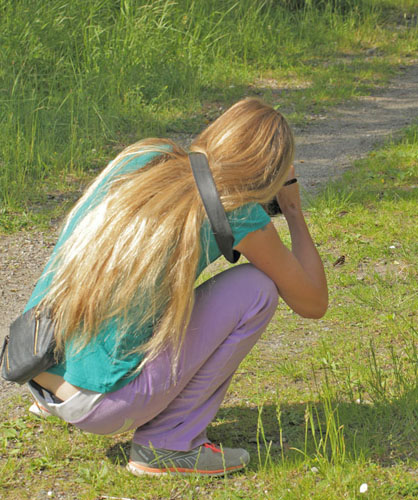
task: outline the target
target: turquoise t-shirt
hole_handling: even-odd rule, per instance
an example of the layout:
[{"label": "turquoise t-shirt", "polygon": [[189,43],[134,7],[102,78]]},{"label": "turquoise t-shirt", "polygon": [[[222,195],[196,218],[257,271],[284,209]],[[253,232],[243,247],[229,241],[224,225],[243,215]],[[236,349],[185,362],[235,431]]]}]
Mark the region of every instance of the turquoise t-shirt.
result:
[{"label": "turquoise t-shirt", "polygon": [[[78,353],[72,352],[70,342],[66,347],[66,355],[64,360],[47,371],[63,377],[69,383],[82,388],[103,393],[113,392],[130,382],[137,374],[133,372],[143,359],[144,354],[127,354],[134,348],[146,342],[152,334],[152,324],[148,324],[139,331],[132,326],[120,340],[117,334],[121,329],[122,318],[116,317],[103,323],[97,336],[91,340],[87,346]],[[25,311],[38,304],[45,295],[53,277],[53,270],[50,269],[53,258],[72,232],[77,224],[89,210],[98,205],[108,191],[111,181],[116,177],[139,169],[160,153],[148,153],[125,161],[122,165],[114,165],[108,174],[79,208],[61,233],[50,258],[26,306]],[[235,246],[249,233],[262,228],[270,222],[270,218],[259,204],[247,204],[227,214],[234,238]],[[200,234],[202,252],[198,265],[197,278],[202,270],[221,255],[208,221],[204,220]]]}]

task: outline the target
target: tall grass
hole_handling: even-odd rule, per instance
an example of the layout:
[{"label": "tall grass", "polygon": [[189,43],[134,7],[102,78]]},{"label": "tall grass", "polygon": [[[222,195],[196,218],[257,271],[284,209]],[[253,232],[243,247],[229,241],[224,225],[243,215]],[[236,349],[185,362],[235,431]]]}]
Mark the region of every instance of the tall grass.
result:
[{"label": "tall grass", "polygon": [[[345,52],[355,53],[377,45],[401,55],[409,51],[414,40],[409,30],[389,33],[382,25],[391,7],[398,22],[405,24],[400,13],[412,11],[412,1],[332,0],[239,0],[177,0],[74,0],[70,2],[63,0],[0,0],[0,217],[44,199],[46,191],[59,183],[62,190],[68,183],[68,175],[80,176],[103,165],[123,145],[143,137],[178,131],[196,132],[211,116],[201,107],[207,102],[228,102],[252,91],[248,86],[263,76],[272,77],[288,87],[307,80],[310,88],[303,101],[291,104],[296,108],[354,95],[363,81],[373,79],[366,68],[357,72],[345,63],[334,72],[327,64],[318,69],[318,63]],[[341,84],[343,73],[348,84]]]}]

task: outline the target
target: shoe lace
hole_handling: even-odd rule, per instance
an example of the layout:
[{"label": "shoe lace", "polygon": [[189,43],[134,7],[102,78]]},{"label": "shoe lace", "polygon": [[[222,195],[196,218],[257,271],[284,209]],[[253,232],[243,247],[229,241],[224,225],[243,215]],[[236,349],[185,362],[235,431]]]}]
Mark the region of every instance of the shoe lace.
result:
[{"label": "shoe lace", "polygon": [[203,446],[210,449],[214,452],[218,453],[222,453],[222,451],[219,447],[214,444],[210,443],[205,443]]}]

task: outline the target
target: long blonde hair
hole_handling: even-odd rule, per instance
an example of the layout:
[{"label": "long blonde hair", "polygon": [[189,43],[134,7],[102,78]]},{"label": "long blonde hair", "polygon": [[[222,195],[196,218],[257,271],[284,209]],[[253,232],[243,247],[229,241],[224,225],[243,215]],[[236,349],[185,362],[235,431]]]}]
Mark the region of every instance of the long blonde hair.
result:
[{"label": "long blonde hair", "polygon": [[[51,286],[40,305],[50,309],[56,322],[57,352],[63,351],[65,343],[71,339],[80,350],[98,333],[103,322],[119,316],[138,330],[150,322],[154,323],[154,332],[149,341],[132,352],[145,353],[146,357],[139,367],[169,346],[173,349],[173,367],[177,363],[181,346],[193,306],[193,292],[200,252],[200,230],[205,214],[193,177],[186,151],[169,140],[147,139],[128,147],[102,172],[69,214],[67,225],[97,187],[111,174],[112,180],[104,198],[81,219],[59,251],[52,267],[54,274]],[[251,202],[265,203],[272,199],[286,180],[287,172],[293,158],[293,136],[287,123],[281,114],[257,99],[248,98],[236,103],[209,126],[193,142],[189,150],[204,153],[207,157],[224,207],[227,212]],[[143,167],[133,172],[117,175],[119,168],[134,158],[150,152],[161,153]],[[127,334],[127,328],[118,333],[122,336]]]}]

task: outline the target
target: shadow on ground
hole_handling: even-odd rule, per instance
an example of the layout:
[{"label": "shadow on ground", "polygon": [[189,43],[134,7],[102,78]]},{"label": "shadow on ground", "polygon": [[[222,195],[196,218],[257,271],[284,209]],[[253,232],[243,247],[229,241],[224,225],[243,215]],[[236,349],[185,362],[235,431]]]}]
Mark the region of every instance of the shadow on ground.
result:
[{"label": "shadow on ground", "polygon": [[[309,410],[313,417],[313,430],[305,404],[285,404],[281,406],[280,425],[276,405],[269,404],[259,409],[242,406],[235,406],[220,409],[216,419],[208,429],[208,437],[214,442],[221,443],[226,447],[243,447],[249,450],[251,454],[250,470],[257,470],[265,464],[267,452],[273,463],[282,461],[281,441],[283,445],[283,458],[302,463],[307,458],[313,462],[317,459],[325,458],[332,462],[343,462],[342,451],[347,459],[362,456],[386,467],[418,458],[418,408],[417,404],[418,390],[413,390],[395,401],[369,404],[331,402],[333,422],[327,425],[327,417],[322,403],[312,403]],[[108,448],[107,456],[115,464],[125,464],[129,455],[130,441],[123,441]],[[321,432],[324,439],[326,432],[332,428],[334,421],[344,439],[339,442],[344,446],[333,452],[328,434],[328,444],[324,447],[314,444],[320,442]],[[307,428],[307,444],[305,448],[305,436]],[[282,441],[279,435],[282,428]]]}]

